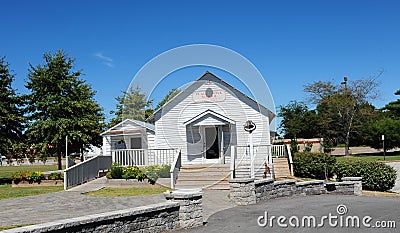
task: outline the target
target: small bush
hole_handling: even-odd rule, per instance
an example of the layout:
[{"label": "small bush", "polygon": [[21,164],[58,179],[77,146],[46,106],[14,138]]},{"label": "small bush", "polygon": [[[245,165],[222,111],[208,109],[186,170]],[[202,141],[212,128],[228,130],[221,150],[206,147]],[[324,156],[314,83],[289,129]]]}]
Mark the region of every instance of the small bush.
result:
[{"label": "small bush", "polygon": [[328,179],[333,177],[334,171],[334,166],[336,162],[336,157],[324,153],[299,152],[295,154],[293,161],[294,168],[294,172],[295,176],[300,177],[318,179]]},{"label": "small bush", "polygon": [[147,166],[142,169],[144,173],[148,178],[149,179],[155,182],[156,182],[158,178],[170,178],[170,173],[171,165],[162,165],[164,166],[156,165],[150,165],[148,166]]},{"label": "small bush", "polygon": [[30,183],[39,183],[44,179],[45,179],[43,172],[38,171],[35,171],[31,172],[27,178],[27,181]]},{"label": "small bush", "polygon": [[17,171],[12,174],[12,179],[15,184],[17,184],[23,181],[27,181],[27,177],[30,175],[30,171]]},{"label": "small bush", "polygon": [[121,179],[123,174],[123,168],[117,163],[113,163],[110,170],[111,174],[111,177],[114,179]]},{"label": "small bush", "polygon": [[51,173],[48,177],[49,180],[63,180],[64,176],[63,178],[63,173],[59,172],[53,172],[55,173]]},{"label": "small bush", "polygon": [[123,168],[123,173],[122,178],[127,179],[137,179],[138,181],[142,181],[147,178],[145,174],[136,166],[128,166],[130,167]]},{"label": "small bush", "polygon": [[15,184],[17,184],[23,181],[26,181],[30,183],[40,183],[45,177],[43,173],[44,172],[36,171],[31,171],[33,172],[27,171],[18,171],[12,174],[12,179]]},{"label": "small bush", "polygon": [[336,174],[339,181],[344,177],[363,177],[362,183],[363,189],[374,191],[386,191],[392,189],[395,183],[397,176],[396,171],[390,166],[383,163],[372,161],[352,160],[347,161],[340,161],[336,164],[334,169]]}]

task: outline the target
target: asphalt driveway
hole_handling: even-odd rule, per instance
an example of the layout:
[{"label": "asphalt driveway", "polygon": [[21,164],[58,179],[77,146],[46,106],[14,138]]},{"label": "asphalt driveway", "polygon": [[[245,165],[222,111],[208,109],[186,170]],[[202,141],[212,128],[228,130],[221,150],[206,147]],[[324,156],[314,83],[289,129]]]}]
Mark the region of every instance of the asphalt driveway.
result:
[{"label": "asphalt driveway", "polygon": [[[378,197],[330,195],[323,195],[319,196],[314,196],[276,199],[254,205],[236,207],[218,212],[209,217],[205,226],[190,230],[184,230],[184,232],[205,232],[209,233],[214,232],[315,232],[400,232],[400,198],[396,198]],[[313,222],[312,217],[315,218],[316,227],[313,227]],[[359,227],[357,227],[357,219],[359,219]],[[386,226],[386,228],[378,227],[379,226]],[[282,220],[279,224],[278,219]],[[295,219],[299,220],[298,224]]]}]

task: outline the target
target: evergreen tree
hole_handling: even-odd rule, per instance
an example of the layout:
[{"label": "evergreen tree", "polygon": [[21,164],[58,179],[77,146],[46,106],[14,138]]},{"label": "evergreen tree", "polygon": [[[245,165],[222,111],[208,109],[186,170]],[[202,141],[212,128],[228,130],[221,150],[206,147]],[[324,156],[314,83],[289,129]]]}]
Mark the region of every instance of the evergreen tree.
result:
[{"label": "evergreen tree", "polygon": [[9,68],[9,64],[6,62],[4,56],[0,60],[0,129],[0,156],[3,155],[9,158],[21,155],[23,147],[22,145],[23,141],[23,131],[25,126],[25,122],[24,113],[22,107],[23,103],[23,99],[15,93],[15,91],[11,86],[14,79],[14,76]]},{"label": "evergreen tree", "polygon": [[170,100],[176,96],[176,95],[180,93],[180,90],[175,88],[173,88],[164,98],[164,99],[160,101],[157,105],[155,110],[158,110],[160,108]]},{"label": "evergreen tree", "polygon": [[[384,109],[388,114],[391,117],[396,119],[400,119],[400,99],[396,99],[398,100],[388,103],[384,108]],[[400,90],[398,90],[394,94],[400,96]]]},{"label": "evergreen tree", "polygon": [[116,111],[109,112],[116,115],[116,117],[110,121],[110,127],[121,122],[126,119],[131,119],[143,121],[146,119],[146,113],[146,109],[145,109],[148,104],[146,94],[142,93],[138,86],[134,88],[132,86],[127,92],[123,92],[123,95],[115,98],[117,100]]},{"label": "evergreen tree", "polygon": [[84,80],[80,79],[81,71],[72,71],[74,62],[74,59],[69,58],[63,51],[57,51],[54,55],[47,53],[43,55],[44,60],[44,64],[36,67],[31,65],[26,86],[31,92],[27,97],[30,123],[27,132],[30,141],[36,145],[39,154],[58,155],[58,168],[61,169],[61,155],[65,148],[65,137],[68,136],[68,152],[80,152],[86,149],[91,145],[97,146],[101,146],[102,140],[100,134],[104,129],[104,115],[100,106],[94,99],[95,92],[91,88]]}]

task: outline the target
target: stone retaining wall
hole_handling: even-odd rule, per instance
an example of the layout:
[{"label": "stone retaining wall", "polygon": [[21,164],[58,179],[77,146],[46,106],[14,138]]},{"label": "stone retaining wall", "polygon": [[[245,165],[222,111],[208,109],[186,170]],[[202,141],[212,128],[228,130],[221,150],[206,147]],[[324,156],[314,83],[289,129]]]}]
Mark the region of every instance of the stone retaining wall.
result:
[{"label": "stone retaining wall", "polygon": [[183,193],[166,193],[165,195],[167,202],[145,206],[92,215],[40,224],[7,230],[3,233],[20,233],[59,232],[98,232],[102,233],[115,232],[119,233],[130,232],[150,232],[148,233],[170,231],[179,228],[191,228],[203,225],[202,192],[197,191],[189,194]]},{"label": "stone retaining wall", "polygon": [[5,233],[21,233],[58,232],[111,232],[116,232],[120,233],[125,232],[162,232],[175,229],[179,226],[179,203],[173,202],[167,202],[163,203],[128,209],[98,214],[91,215],[47,223],[2,231]]},{"label": "stone retaining wall", "polygon": [[180,227],[185,228],[191,228],[201,226],[203,225],[203,217],[202,198],[203,192],[191,193],[177,193],[171,192],[173,193],[164,193],[166,199],[180,204],[179,215],[179,219]]},{"label": "stone retaining wall", "polygon": [[253,178],[235,179],[230,180],[230,198],[232,202],[238,205],[245,205],[254,204],[260,201],[278,198],[280,197],[301,196],[329,194],[354,195],[362,195],[362,177],[344,177],[342,182],[326,183],[321,180],[298,182],[294,180],[287,180],[274,182],[273,179],[254,180]]}]

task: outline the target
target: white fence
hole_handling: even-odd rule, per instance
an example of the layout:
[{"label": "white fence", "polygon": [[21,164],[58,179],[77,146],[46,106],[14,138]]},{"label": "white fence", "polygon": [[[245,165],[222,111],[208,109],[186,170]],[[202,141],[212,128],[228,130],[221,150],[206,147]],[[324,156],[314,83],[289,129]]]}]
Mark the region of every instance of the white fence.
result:
[{"label": "white fence", "polygon": [[[267,163],[270,173],[272,177],[274,172],[273,162],[273,158],[288,158],[288,149],[291,150],[285,145],[255,145],[253,150],[254,154],[254,160],[253,162],[256,173],[264,173],[265,170],[265,166]],[[250,148],[249,145],[237,146],[230,149],[237,152],[232,155],[235,159],[231,160],[231,174],[233,178],[235,175],[235,171],[240,167],[247,167],[251,166]]]},{"label": "white fence", "polygon": [[81,184],[90,180],[98,177],[100,171],[105,170],[109,170],[111,166],[112,161],[110,156],[96,156],[83,162],[75,165],[64,170],[64,187],[65,191],[68,187],[70,187]]},{"label": "white fence", "polygon": [[116,162],[122,166],[138,166],[157,165],[173,164],[175,160],[175,157],[179,151],[176,149],[123,149],[119,150],[112,150],[112,162]]},{"label": "white fence", "polygon": [[272,145],[272,157],[277,158],[284,158],[288,157],[288,154],[286,145]]}]

